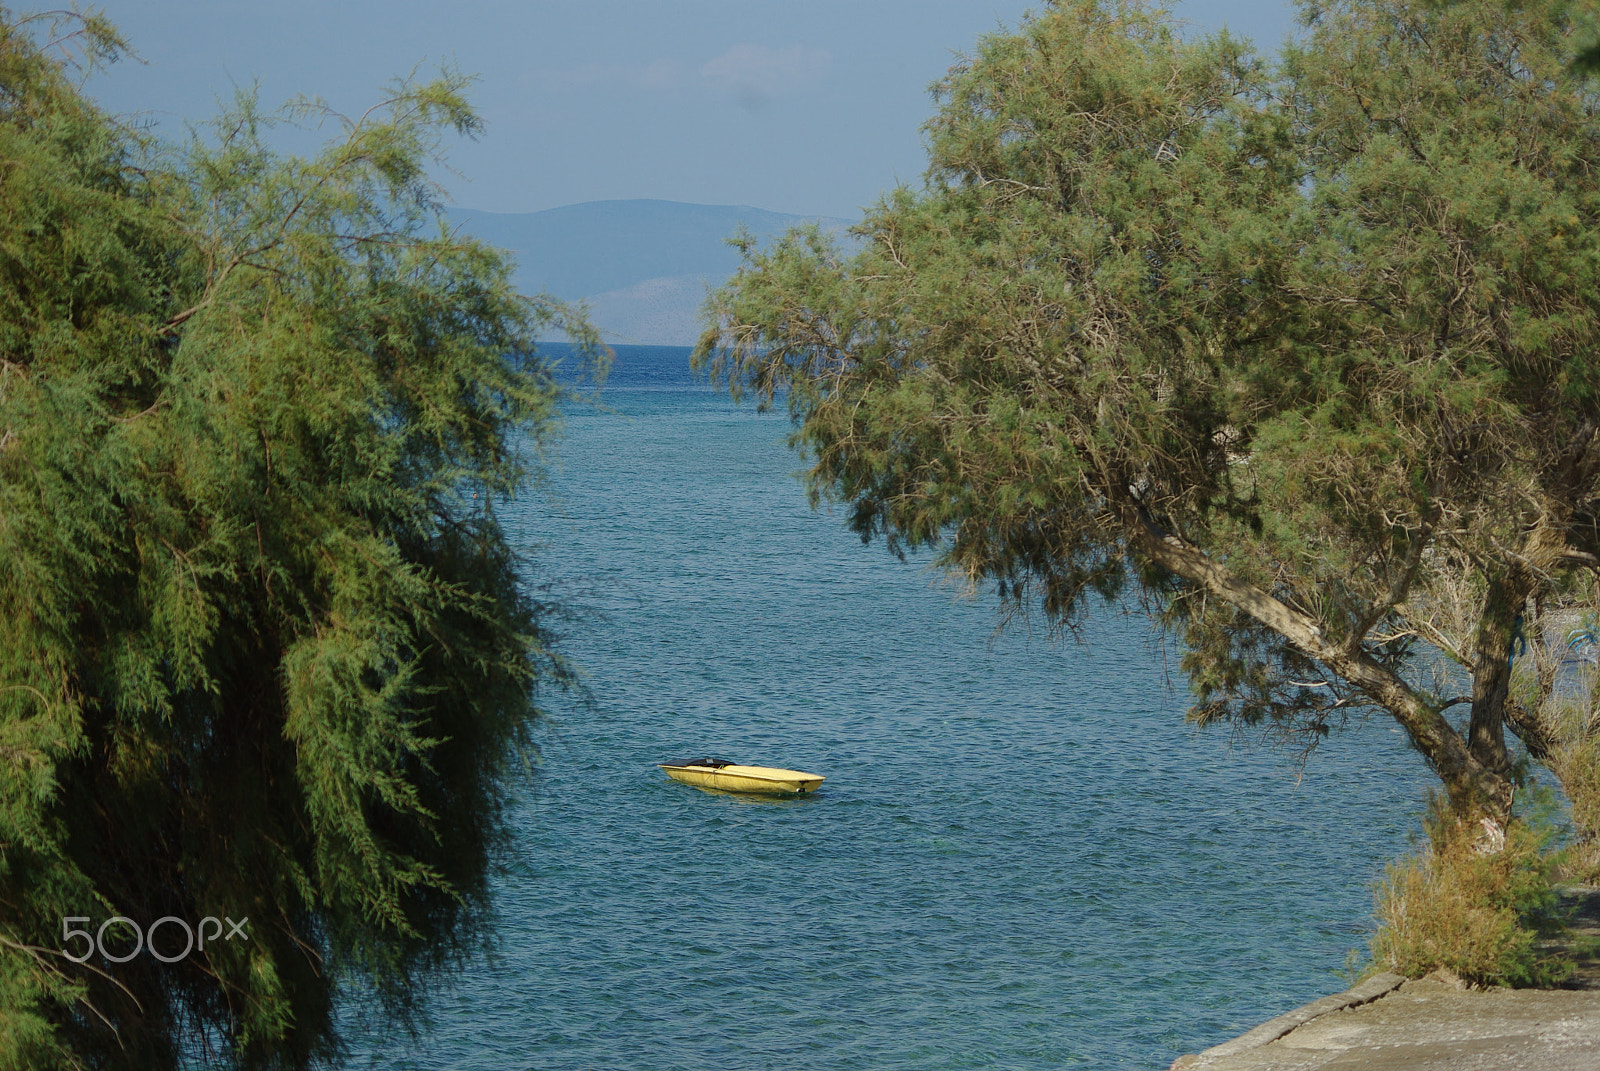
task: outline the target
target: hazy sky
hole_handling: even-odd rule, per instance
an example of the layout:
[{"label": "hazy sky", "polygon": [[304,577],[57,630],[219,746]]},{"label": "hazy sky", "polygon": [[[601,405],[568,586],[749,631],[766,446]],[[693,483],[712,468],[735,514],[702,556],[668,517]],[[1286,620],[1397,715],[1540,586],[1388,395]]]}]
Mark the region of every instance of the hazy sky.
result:
[{"label": "hazy sky", "polygon": [[[526,212],[589,200],[645,197],[849,217],[897,181],[916,182],[925,166],[919,126],[932,110],[926,87],[983,33],[1018,24],[1027,0],[590,0],[104,0],[105,12],[122,28],[143,62],[124,61],[92,79],[87,88],[108,110],[142,114],[171,137],[210,115],[241,86],[259,84],[262,102],[275,105],[298,93],[320,96],[347,115],[365,111],[392,77],[450,62],[479,77],[471,97],[488,125],[482,140],[451,145],[447,183],[456,204],[493,211]],[[1288,0],[1189,0],[1173,5],[1178,15],[1200,29],[1228,28],[1274,48],[1292,28],[1293,10]]]}]

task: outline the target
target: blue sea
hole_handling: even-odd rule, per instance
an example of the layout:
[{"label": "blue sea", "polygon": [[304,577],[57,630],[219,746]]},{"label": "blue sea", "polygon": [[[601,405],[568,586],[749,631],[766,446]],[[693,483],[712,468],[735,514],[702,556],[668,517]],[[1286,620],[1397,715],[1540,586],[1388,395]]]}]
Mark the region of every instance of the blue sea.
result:
[{"label": "blue sea", "polygon": [[[496,887],[499,952],[436,997],[420,1044],[358,1034],[354,1065],[445,1071],[752,1069],[1158,1068],[1344,985],[1347,954],[1366,945],[1374,878],[1408,846],[1431,777],[1392,727],[1377,719],[1332,738],[1300,768],[1293,753],[1185,724],[1185,682],[1142,618],[1111,608],[1095,613],[1080,642],[999,620],[992,592],[963,593],[922,561],[901,562],[848,532],[842,511],[808,508],[785,416],[736,405],[689,373],[685,348],[623,347],[597,406],[571,404],[549,479],[506,512],[508,528],[536,565],[530,575],[576,608],[564,648],[582,671],[593,705],[557,700],[541,735],[541,765],[514,802],[515,846]],[[704,792],[668,780],[653,764],[710,754],[826,775],[815,796],[779,802]]]}]

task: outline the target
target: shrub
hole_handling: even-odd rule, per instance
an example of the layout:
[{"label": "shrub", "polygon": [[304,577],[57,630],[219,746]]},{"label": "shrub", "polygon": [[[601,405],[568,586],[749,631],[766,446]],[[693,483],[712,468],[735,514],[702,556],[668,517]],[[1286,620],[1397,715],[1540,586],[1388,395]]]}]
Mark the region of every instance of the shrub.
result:
[{"label": "shrub", "polygon": [[1559,984],[1573,972],[1570,961],[1541,947],[1539,939],[1560,932],[1559,901],[1551,882],[1551,860],[1546,852],[1550,832],[1519,819],[1511,823],[1497,852],[1480,829],[1450,814],[1442,799],[1435,797],[1425,824],[1429,840],[1414,856],[1390,866],[1375,895],[1378,930],[1371,944],[1375,965],[1415,978],[1444,967],[1473,985],[1548,986]]},{"label": "shrub", "polygon": [[1571,806],[1571,819],[1576,832],[1576,839],[1566,852],[1563,861],[1564,876],[1569,880],[1600,885],[1600,737],[1593,735],[1593,729],[1590,735],[1566,747],[1557,755],[1552,767],[1557,769]]}]

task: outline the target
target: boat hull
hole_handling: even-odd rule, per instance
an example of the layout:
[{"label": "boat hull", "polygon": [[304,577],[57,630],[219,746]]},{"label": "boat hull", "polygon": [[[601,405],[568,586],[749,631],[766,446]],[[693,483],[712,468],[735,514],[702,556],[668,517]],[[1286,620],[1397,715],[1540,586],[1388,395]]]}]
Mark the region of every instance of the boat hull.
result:
[{"label": "boat hull", "polygon": [[800,795],[815,791],[825,777],[788,769],[733,765],[719,768],[678,766],[658,764],[663,771],[674,780],[697,787],[731,792],[770,795]]}]

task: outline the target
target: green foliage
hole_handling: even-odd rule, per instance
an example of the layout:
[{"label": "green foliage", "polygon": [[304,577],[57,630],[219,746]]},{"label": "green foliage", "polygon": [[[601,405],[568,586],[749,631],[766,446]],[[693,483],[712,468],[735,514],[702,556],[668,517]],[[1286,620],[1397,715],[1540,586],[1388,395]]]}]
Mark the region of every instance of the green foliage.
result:
[{"label": "green foliage", "polygon": [[[1187,48],[1151,15],[1081,6],[1044,15],[1016,36],[986,38],[972,63],[955,69],[938,91],[946,106],[928,127],[932,158],[928,194],[896,191],[859,228],[867,248],[847,264],[815,232],[794,235],[751,259],[717,310],[727,328],[719,369],[768,403],[780,382],[803,420],[796,439],[813,455],[812,490],[853,503],[852,523],[863,538],[882,534],[893,548],[950,540],[944,560],[969,577],[995,576],[1019,591],[1041,580],[1050,609],[1070,616],[1083,589],[1116,584],[1122,568],[1102,537],[1102,511],[1082,494],[1121,441],[1138,439],[1142,453],[1180,466],[1191,479],[1177,492],[1192,503],[1227,494],[1230,474],[1194,448],[1205,428],[1225,420],[1215,388],[1215,354],[1203,344],[1208,321],[1231,302],[1234,285],[1203,273],[1181,234],[1192,222],[1212,244],[1246,221],[1243,208],[1269,199],[1275,171],[1246,163],[1257,152],[1275,157],[1282,130],[1252,127],[1239,135],[1220,121],[1255,84],[1260,72],[1238,44],[1225,39]],[[1148,318],[1124,315],[1133,301],[1148,302]]]},{"label": "green foliage", "polygon": [[[849,257],[813,230],[747,252],[744,270],[712,299],[696,359],[765,406],[786,392],[813,497],[848,502],[853,529],[890,547],[935,545],[950,570],[1071,628],[1092,598],[1131,590],[1182,640],[1197,720],[1260,726],[1310,743],[1364,707],[1393,714],[1462,808],[1506,811],[1512,773],[1504,741],[1509,644],[1527,600],[1557,596],[1574,573],[1600,562],[1600,164],[1596,98],[1572,72],[1569,27],[1550,6],[1355,0],[1302,7],[1309,35],[1274,68],[1228,35],[1186,42],[1144,5],[1059,0],[1011,33],[986,37],[937,89],[943,107],[927,126],[931,163],[924,188],[889,193],[858,227],[861,250]],[[1423,684],[1427,668],[1448,660],[1474,678],[1472,696]],[[1470,725],[1452,724],[1442,712],[1470,702]]]},{"label": "green foliage", "polygon": [[1390,866],[1376,894],[1378,929],[1371,943],[1375,965],[1411,977],[1420,977],[1442,967],[1473,985],[1554,986],[1571,976],[1573,966],[1569,958],[1541,947],[1540,939],[1561,932],[1559,899],[1551,883],[1550,829],[1515,820],[1506,828],[1504,848],[1487,850],[1482,829],[1458,820],[1436,796],[1425,824],[1429,841],[1415,856]]},{"label": "green foliage", "polygon": [[[544,688],[565,686],[571,673],[549,645],[556,608],[529,595],[495,507],[537,473],[518,443],[540,450],[555,428],[558,391],[532,340],[552,322],[594,341],[582,323],[514,292],[505,256],[445,228],[426,172],[442,131],[475,132],[460,76],[401,86],[312,160],[276,156],[266,139],[274,121],[246,98],[180,152],[152,144],[97,113],[11,16],[0,10],[0,754],[0,1067],[160,1068],[202,1055],[208,1066],[301,1067],[341,1051],[333,1017],[340,996],[358,985],[406,1022],[427,979],[479,948],[488,862],[504,834],[499,808]],[[160,918],[249,917],[248,940],[217,941],[171,966],[144,954],[120,965],[97,954],[81,967],[61,955],[63,917],[120,915],[146,926]],[[93,20],[84,24],[91,55],[119,44]]]},{"label": "green foliage", "polygon": [[[1593,0],[1543,0],[1553,17],[1563,20],[1570,28],[1576,46],[1570,67],[1574,73],[1592,77],[1600,74],[1600,12]],[[1502,0],[1503,5],[1512,11],[1521,6],[1525,0]],[[1456,0],[1435,0],[1436,4],[1449,4]]]}]

